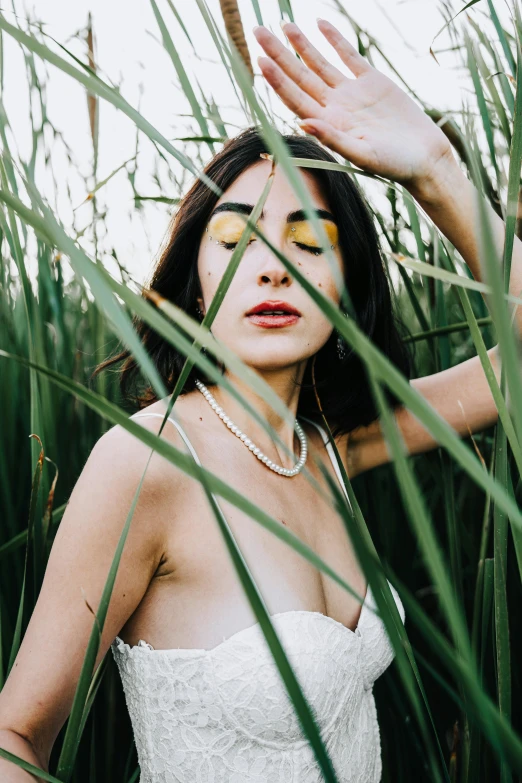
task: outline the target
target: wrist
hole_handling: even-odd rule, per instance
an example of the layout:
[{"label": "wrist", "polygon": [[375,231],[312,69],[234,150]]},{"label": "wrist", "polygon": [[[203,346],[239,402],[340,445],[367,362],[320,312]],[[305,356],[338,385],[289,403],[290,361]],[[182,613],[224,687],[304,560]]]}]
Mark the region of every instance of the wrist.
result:
[{"label": "wrist", "polygon": [[424,207],[435,207],[447,200],[448,196],[454,196],[459,187],[470,184],[467,178],[461,169],[453,153],[451,146],[449,144],[436,160],[427,166],[425,171],[405,185],[409,193]]}]

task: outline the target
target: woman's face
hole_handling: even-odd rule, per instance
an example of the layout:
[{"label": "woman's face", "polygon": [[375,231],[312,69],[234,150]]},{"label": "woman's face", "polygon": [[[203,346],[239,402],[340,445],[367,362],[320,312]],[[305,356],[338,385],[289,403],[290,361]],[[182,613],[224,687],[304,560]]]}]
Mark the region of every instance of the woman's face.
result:
[{"label": "woman's face", "polygon": [[[299,283],[263,242],[253,234],[211,328],[213,335],[236,353],[243,362],[261,371],[281,369],[310,358],[325,344],[332,332],[332,326]],[[215,206],[202,237],[198,258],[198,271],[202,292],[198,302],[203,313],[207,311],[245,225],[238,212],[249,214],[260,196],[271,170],[271,162],[261,159],[242,173],[221,197]],[[281,169],[276,166],[274,180],[258,225],[272,244],[288,257],[315,287],[337,304],[340,300],[331,267],[302,211],[302,207]],[[301,169],[316,210],[325,230],[342,274],[344,270],[338,243],[338,231],[329,207],[314,176]],[[275,303],[265,309],[284,309],[284,303],[299,312],[298,317],[248,315],[250,309],[265,302]]]}]

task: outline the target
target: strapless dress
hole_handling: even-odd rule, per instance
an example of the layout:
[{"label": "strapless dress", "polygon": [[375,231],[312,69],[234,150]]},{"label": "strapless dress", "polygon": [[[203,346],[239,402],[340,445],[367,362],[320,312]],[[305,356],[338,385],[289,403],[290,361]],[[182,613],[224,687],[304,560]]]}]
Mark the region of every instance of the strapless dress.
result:
[{"label": "strapless dress", "polygon": [[[133,729],[141,775],[138,783],[322,783],[324,778],[295,712],[258,622],[235,633],[211,649],[155,649],[143,639],[131,647],[117,636],[110,647],[118,668]],[[316,720],[339,783],[380,783],[382,770],[380,734],[372,685],[393,661],[394,653],[382,620],[374,611],[376,604],[369,584],[355,632],[319,611],[289,610],[270,617]],[[314,422],[319,428],[342,487],[341,475],[325,431]],[[403,623],[405,618],[404,607],[393,585],[389,585]],[[170,419],[180,431],[180,425]]]}]

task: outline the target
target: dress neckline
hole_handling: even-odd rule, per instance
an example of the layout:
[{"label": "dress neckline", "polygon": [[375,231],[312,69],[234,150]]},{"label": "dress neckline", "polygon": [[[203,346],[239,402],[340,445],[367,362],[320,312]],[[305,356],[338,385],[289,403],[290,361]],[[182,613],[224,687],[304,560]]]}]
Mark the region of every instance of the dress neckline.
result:
[{"label": "dress neckline", "polygon": [[[245,634],[255,632],[261,629],[261,623],[257,622],[236,632],[211,648],[155,648],[145,640],[139,639],[137,645],[130,645],[122,640],[120,636],[115,637],[113,644],[129,653],[135,650],[143,650],[154,653],[178,653],[182,655],[206,655],[211,654],[230,642]],[[336,627],[349,638],[361,639],[360,629],[370,601],[371,591],[369,583],[366,584],[366,591],[355,630],[350,629],[344,624],[321,612],[310,610],[288,610],[270,615],[271,620],[279,618],[289,618],[300,615],[326,622]],[[305,416],[301,416],[300,419],[309,422],[318,429],[344,494],[350,507],[351,507],[347,492],[342,479],[342,475],[332,446],[324,429],[319,423]],[[197,455],[185,431],[179,422],[168,416],[169,421],[176,427],[196,461],[201,464]],[[149,416],[164,418],[164,414],[149,412],[136,413],[133,418]]]},{"label": "dress neckline", "polygon": [[[177,654],[181,656],[194,655],[211,655],[230,643],[237,640],[242,636],[261,631],[261,625],[258,621],[234,633],[211,648],[155,648],[145,640],[140,639],[136,645],[131,645],[123,641],[120,636],[115,637],[113,644],[129,654],[138,650],[148,653]],[[271,621],[281,619],[290,619],[301,615],[314,621],[325,622],[345,635],[352,641],[363,638],[361,632],[371,596],[371,589],[368,582],[366,592],[355,630],[350,629],[344,624],[321,612],[310,610],[288,610],[269,615]]]}]

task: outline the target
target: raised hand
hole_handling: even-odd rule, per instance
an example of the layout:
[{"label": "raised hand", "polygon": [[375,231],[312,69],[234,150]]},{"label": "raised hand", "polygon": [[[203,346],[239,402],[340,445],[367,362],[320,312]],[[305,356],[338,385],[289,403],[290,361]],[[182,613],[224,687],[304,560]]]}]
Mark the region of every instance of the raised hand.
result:
[{"label": "raised hand", "polygon": [[433,175],[435,169],[446,161],[454,161],[450,145],[445,135],[402,89],[380,71],[370,65],[333,25],[324,20],[317,20],[320,30],[355,78],[348,77],[322,56],[295,24],[286,22],[283,29],[289,41],[302,60],[297,59],[267,28],[257,27],[254,31],[257,40],[268,56],[257,59],[263,75],[289,109],[301,118],[301,127],[348,160],[365,170],[391,179],[404,185],[418,187]]}]

